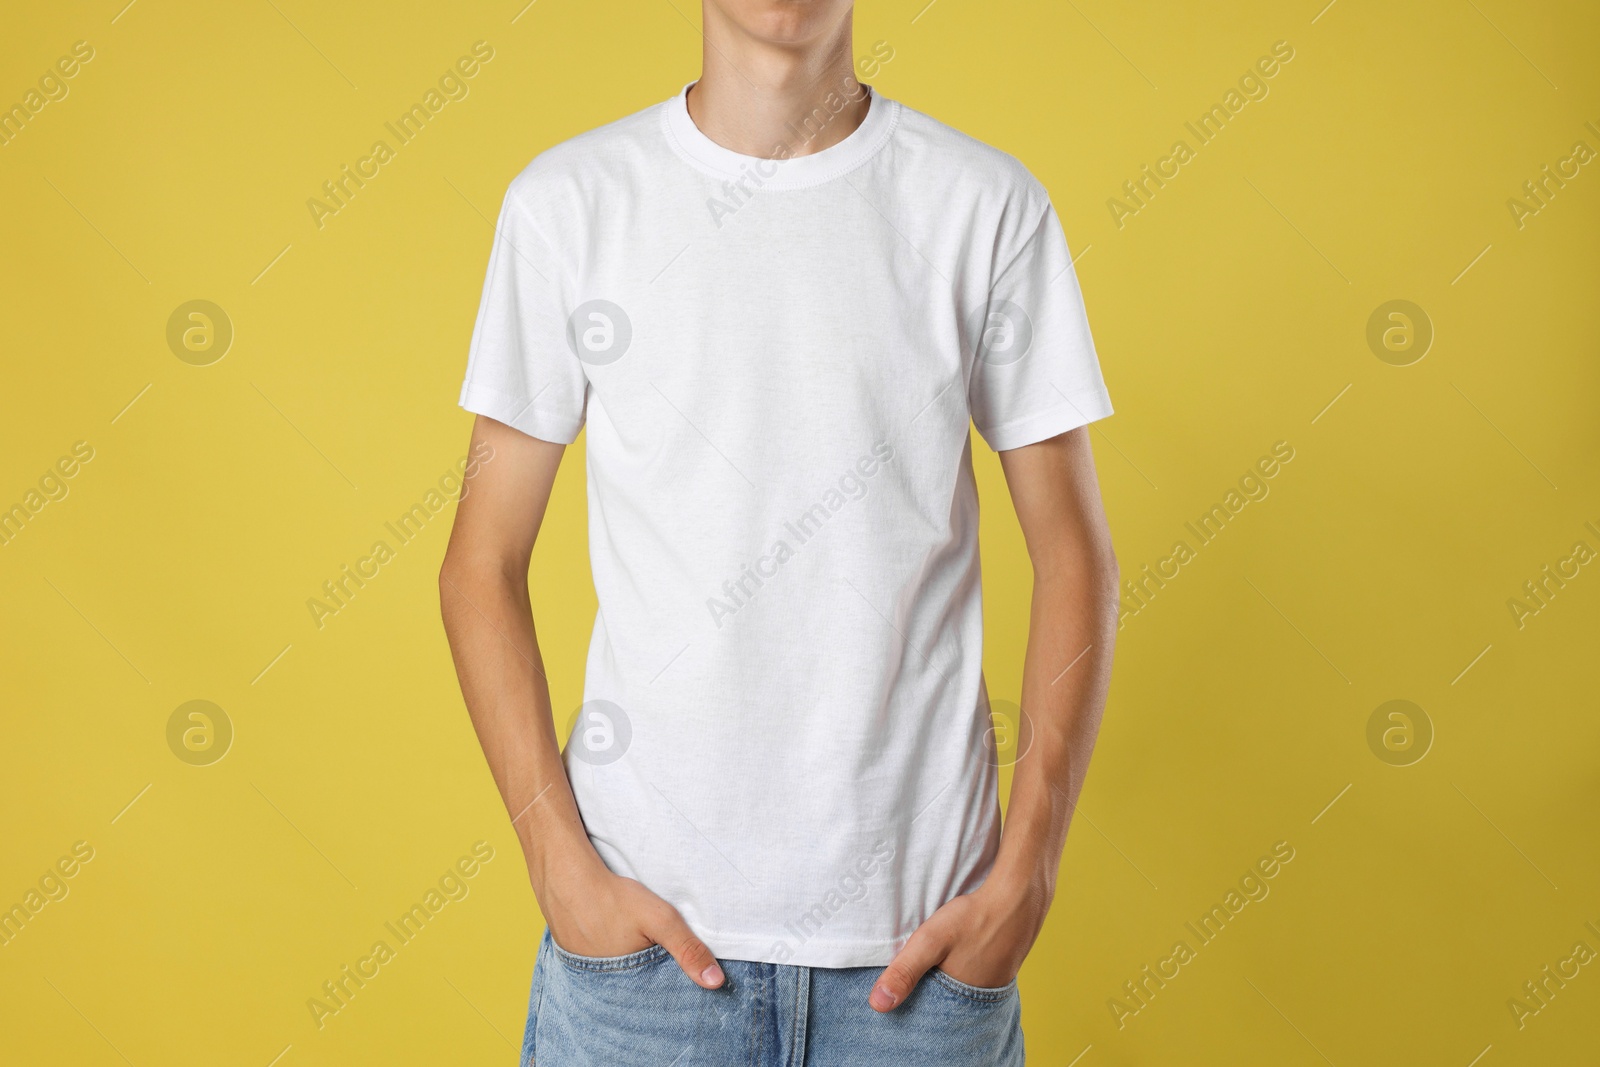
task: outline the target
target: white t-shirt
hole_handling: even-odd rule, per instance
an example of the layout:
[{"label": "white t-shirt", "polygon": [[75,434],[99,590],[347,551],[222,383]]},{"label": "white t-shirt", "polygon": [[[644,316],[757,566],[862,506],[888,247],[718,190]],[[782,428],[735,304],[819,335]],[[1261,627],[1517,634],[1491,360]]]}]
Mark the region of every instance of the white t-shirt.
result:
[{"label": "white t-shirt", "polygon": [[[1062,229],[1044,188],[1013,158],[876,93],[863,123],[838,145],[780,162],[733,153],[699,132],[679,96],[545,151],[511,183],[500,215],[460,404],[544,440],[569,444],[586,424],[590,559],[599,605],[589,650],[584,703],[565,755],[586,830],[604,863],[669,900],[718,957],[828,967],[883,965],[938,906],[981,885],[996,855],[1000,819],[983,679],[977,502],[968,423],[1001,451],[1049,438],[1111,413]],[[793,131],[797,139],[831,119],[825,111]]]}]

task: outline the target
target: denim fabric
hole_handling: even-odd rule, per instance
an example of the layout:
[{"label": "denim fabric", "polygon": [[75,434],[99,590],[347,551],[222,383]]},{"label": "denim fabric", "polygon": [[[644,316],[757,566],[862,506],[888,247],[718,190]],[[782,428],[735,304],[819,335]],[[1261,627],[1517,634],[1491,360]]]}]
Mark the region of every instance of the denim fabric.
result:
[{"label": "denim fabric", "polygon": [[720,961],[728,981],[711,992],[694,984],[658,945],[623,957],[580,957],[558,947],[546,931],[537,957],[520,1065],[524,1067],[894,1067],[1019,1067],[1025,1062],[1016,982],[994,989],[971,987],[936,970],[928,973],[905,1003],[888,1015],[872,1011],[866,999],[881,968],[822,969],[730,960]]}]

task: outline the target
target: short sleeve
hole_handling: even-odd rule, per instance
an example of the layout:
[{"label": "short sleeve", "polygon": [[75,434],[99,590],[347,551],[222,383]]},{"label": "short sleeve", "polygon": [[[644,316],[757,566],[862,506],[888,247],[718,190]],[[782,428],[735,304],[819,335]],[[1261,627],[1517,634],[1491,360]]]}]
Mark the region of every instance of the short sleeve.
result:
[{"label": "short sleeve", "polygon": [[1047,201],[1035,227],[1023,237],[1021,246],[995,277],[986,305],[977,309],[966,326],[974,355],[969,400],[974,425],[993,451],[1004,451],[1041,441],[1113,414],[1094,348],[1079,284],[1057,214]]},{"label": "short sleeve", "polygon": [[567,445],[576,438],[584,422],[588,385],[584,367],[568,343],[566,278],[556,252],[520,202],[514,185],[505,198],[497,226],[459,402],[466,410],[492,418],[537,438]]}]

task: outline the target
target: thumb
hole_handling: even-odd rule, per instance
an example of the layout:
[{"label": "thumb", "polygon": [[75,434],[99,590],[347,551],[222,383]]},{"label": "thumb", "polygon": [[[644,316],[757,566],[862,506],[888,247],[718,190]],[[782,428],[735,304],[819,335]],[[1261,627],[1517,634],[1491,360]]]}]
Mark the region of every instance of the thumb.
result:
[{"label": "thumb", "polygon": [[869,1005],[878,1012],[890,1012],[906,1000],[926,972],[944,958],[948,951],[948,945],[939,928],[930,921],[920,925],[902,949],[879,976],[869,996]]},{"label": "thumb", "polygon": [[644,931],[655,941],[668,951],[681,968],[696,984],[708,989],[719,988],[724,982],[723,971],[709,948],[695,935],[676,909],[662,902],[662,907],[652,918],[651,928]]}]

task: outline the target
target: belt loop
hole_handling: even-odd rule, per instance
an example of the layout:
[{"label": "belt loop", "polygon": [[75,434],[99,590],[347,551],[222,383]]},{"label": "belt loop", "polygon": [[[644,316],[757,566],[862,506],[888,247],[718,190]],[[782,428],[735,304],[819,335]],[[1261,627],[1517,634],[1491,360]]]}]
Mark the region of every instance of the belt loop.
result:
[{"label": "belt loop", "polygon": [[792,1025],[792,1035],[787,1067],[803,1067],[806,1061],[807,1027],[812,969],[805,966],[793,967],[795,982],[794,1019]]}]

